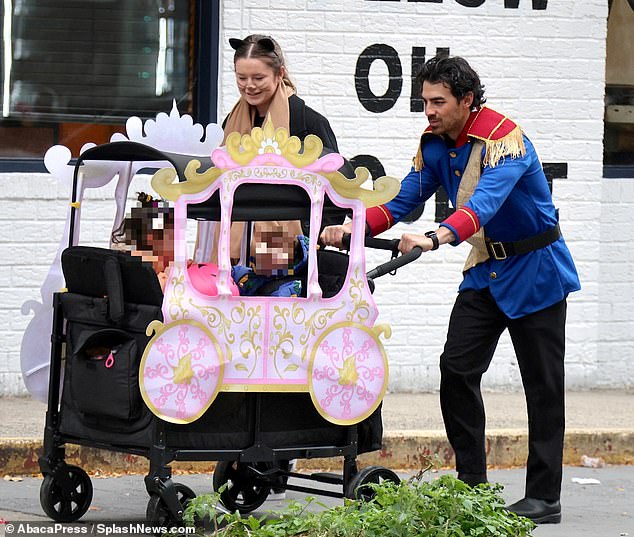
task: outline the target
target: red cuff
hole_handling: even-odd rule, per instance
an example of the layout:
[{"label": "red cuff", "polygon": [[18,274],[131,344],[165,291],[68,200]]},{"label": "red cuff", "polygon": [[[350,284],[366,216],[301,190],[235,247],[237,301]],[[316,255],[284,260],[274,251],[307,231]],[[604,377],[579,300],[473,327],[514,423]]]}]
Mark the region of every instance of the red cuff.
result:
[{"label": "red cuff", "polygon": [[369,208],[366,212],[366,222],[370,229],[370,235],[375,236],[390,228],[394,224],[394,220],[389,210],[383,204],[378,206]]},{"label": "red cuff", "polygon": [[454,212],[454,213],[442,222],[457,232],[456,242],[459,243],[467,239],[477,232],[480,228],[480,222],[475,212],[467,207],[461,207]]}]

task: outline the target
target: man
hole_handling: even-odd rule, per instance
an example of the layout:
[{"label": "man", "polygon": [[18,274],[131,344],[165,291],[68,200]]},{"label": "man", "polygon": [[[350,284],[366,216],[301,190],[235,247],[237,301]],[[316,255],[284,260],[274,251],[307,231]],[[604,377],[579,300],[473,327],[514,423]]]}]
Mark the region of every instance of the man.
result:
[{"label": "man", "polygon": [[[431,58],[424,66],[419,76],[429,127],[424,131],[412,170],[403,180],[400,192],[390,203],[367,210],[367,231],[374,236],[392,226],[443,186],[457,210],[434,230],[421,235],[406,233],[401,238],[400,249],[404,254],[416,246],[427,252],[446,244],[456,245],[466,240],[472,244],[450,320],[446,343],[440,359],[441,378],[440,397],[447,436],[455,452],[458,478],[473,486],[487,481],[485,447],[485,416],[480,387],[481,377],[488,368],[501,333],[508,328],[516,352],[528,407],[529,439],[525,497],[507,508],[538,523],[558,523],[561,519],[560,497],[564,430],[564,365],[566,296],[580,287],[575,266],[559,230],[558,217],[544,173],[532,144],[513,121],[484,106],[484,89],[477,74],[462,57]],[[327,244],[340,247],[342,234],[349,231],[349,225],[326,227],[321,238]]]}]

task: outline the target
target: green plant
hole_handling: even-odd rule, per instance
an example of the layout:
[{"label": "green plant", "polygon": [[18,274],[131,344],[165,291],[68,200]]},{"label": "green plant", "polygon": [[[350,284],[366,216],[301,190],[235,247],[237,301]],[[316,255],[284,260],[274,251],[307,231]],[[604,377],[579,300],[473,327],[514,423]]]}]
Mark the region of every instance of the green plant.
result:
[{"label": "green plant", "polygon": [[201,496],[192,501],[185,512],[185,521],[192,524],[195,518],[211,517],[217,524],[211,534],[226,537],[438,537],[520,537],[532,535],[534,525],[531,521],[504,510],[504,502],[500,495],[503,486],[496,484],[477,485],[474,489],[451,476],[445,475],[433,480],[423,479],[424,471],[408,480],[397,484],[386,481],[380,484],[370,484],[376,493],[374,498],[368,502],[345,500],[343,505],[316,512],[309,512],[307,508],[315,502],[315,498],[309,498],[304,502],[291,502],[283,512],[267,517],[243,517],[238,513],[216,515],[205,509],[213,508],[218,499],[217,494]]}]

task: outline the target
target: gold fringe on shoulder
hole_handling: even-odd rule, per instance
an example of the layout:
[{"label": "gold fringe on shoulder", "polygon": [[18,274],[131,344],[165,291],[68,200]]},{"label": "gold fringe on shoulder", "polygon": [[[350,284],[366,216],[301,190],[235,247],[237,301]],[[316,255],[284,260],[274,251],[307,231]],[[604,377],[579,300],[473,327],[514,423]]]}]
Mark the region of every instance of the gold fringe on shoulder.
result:
[{"label": "gold fringe on shoulder", "polygon": [[419,172],[423,169],[424,165],[422,154],[422,140],[419,144],[417,152],[413,160],[413,165],[415,169],[415,171]]},{"label": "gold fringe on shoulder", "polygon": [[517,125],[509,134],[497,140],[484,140],[485,144],[485,155],[483,160],[483,164],[492,168],[496,166],[501,159],[508,156],[512,158],[516,158],[525,155],[526,151],[521,128]]}]

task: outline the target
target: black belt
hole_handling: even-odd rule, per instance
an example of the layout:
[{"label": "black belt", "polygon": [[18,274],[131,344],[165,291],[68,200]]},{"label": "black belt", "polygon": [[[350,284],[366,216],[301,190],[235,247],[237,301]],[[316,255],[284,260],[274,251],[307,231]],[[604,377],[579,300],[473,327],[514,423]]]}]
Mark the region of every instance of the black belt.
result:
[{"label": "black belt", "polygon": [[558,224],[553,227],[538,235],[521,240],[512,242],[507,242],[493,241],[489,238],[485,237],[487,249],[491,257],[497,260],[503,260],[510,256],[517,255],[523,255],[532,251],[543,248],[556,241],[561,237],[561,232]]}]

